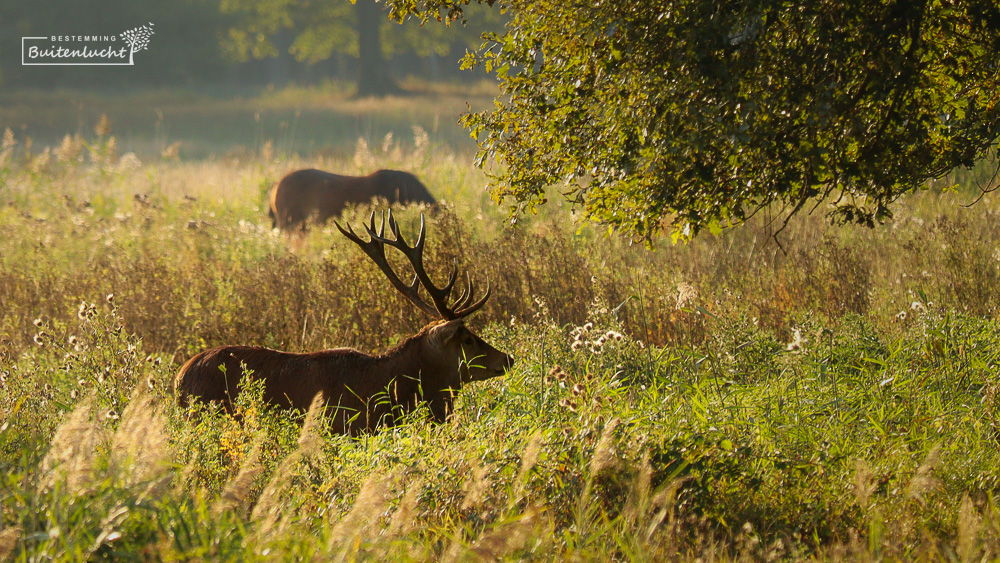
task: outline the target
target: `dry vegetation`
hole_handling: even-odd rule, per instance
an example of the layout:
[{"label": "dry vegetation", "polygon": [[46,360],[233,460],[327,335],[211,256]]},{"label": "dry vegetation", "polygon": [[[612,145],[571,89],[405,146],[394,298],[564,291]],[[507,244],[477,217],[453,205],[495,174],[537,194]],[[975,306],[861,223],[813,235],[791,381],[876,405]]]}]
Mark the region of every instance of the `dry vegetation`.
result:
[{"label": "dry vegetation", "polygon": [[[231,158],[194,162],[120,155],[110,132],[99,127],[94,135],[68,137],[60,146],[26,153],[23,140],[6,136],[0,158],[0,559],[397,559],[412,560],[889,558],[989,559],[1000,555],[1000,522],[994,500],[1000,474],[997,361],[1000,354],[1000,229],[992,197],[967,210],[975,189],[915,194],[901,202],[895,222],[870,230],[832,228],[819,216],[796,218],[782,236],[783,252],[769,237],[774,227],[761,217],[745,227],[676,247],[665,241],[650,251],[578,222],[554,194],[547,208],[512,225],[481,189],[486,180],[465,159],[432,144],[421,128],[411,139],[358,144],[353,158],[277,158],[269,146]],[[428,265],[441,271],[452,262],[493,282],[493,297],[474,322],[487,340],[519,358],[511,374],[464,390],[452,422],[437,426],[421,421],[356,439],[330,434],[315,413],[282,414],[266,409],[252,384],[241,394],[235,419],[211,410],[189,420],[175,406],[169,385],[180,362],[210,345],[259,344],[297,352],[344,345],[375,352],[418,330],[426,319],[387,285],[375,267],[331,226],[291,239],[272,231],[264,211],[264,192],[286,172],[305,165],[359,175],[377,167],[410,169],[447,207],[429,221]],[[404,227],[414,231],[418,209],[401,211]],[[369,210],[355,209],[347,220],[358,221]]]}]

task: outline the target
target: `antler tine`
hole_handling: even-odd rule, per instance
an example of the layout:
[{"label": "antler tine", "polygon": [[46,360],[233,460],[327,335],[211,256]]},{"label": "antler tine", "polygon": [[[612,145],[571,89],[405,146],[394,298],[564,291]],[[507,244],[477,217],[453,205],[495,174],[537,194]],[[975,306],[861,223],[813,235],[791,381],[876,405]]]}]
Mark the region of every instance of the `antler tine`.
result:
[{"label": "antler tine", "polygon": [[409,285],[402,282],[390,265],[385,255],[384,244],[393,242],[380,236],[384,231],[384,215],[380,232],[376,232],[375,225],[374,213],[373,211],[365,228],[370,237],[370,241],[365,241],[358,236],[348,223],[346,230],[335,222],[338,229],[346,237],[356,243],[373,261],[382,271],[394,287],[418,308],[432,316],[436,316],[438,312],[436,307],[432,306],[420,297],[418,292],[419,282],[416,278]]},{"label": "antler tine", "polygon": [[462,309],[471,300],[474,289],[473,283],[470,276],[466,271],[466,286],[459,297],[455,302],[452,307],[455,311]]},{"label": "antler tine", "polygon": [[[381,214],[381,223],[376,230],[374,210],[365,226],[371,240],[366,243],[352,231],[349,224],[346,231],[337,224],[342,233],[361,247],[383,271],[395,287],[422,310],[433,316],[448,320],[465,317],[481,307],[489,296],[489,287],[485,296],[473,305],[467,306],[474,296],[474,285],[467,273],[467,287],[451,307],[447,306],[448,299],[458,279],[458,266],[455,262],[446,283],[441,289],[433,284],[423,265],[423,251],[426,240],[426,230],[425,217],[421,215],[420,229],[414,246],[408,245],[390,208],[387,214]],[[385,255],[385,245],[391,246],[403,253],[410,263],[414,271],[414,278],[409,285],[403,283],[389,265]],[[430,298],[433,306],[420,298],[418,288],[422,285]],[[385,228],[387,222],[392,238],[386,237]]]},{"label": "antler tine", "polygon": [[[481,308],[488,300],[491,295],[491,287],[487,281],[487,287],[483,297],[473,304],[467,307],[456,310],[455,314],[458,318],[470,315]],[[471,287],[472,285],[470,280],[470,290],[468,299],[471,299],[472,292]]]}]

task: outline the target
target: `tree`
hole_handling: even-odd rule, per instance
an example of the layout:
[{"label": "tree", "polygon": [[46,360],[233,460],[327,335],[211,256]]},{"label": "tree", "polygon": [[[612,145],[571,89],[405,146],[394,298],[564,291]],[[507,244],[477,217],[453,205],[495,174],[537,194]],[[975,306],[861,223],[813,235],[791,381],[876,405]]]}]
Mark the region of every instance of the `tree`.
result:
[{"label": "tree", "polygon": [[[613,226],[629,236],[647,239],[667,227],[677,238],[740,223],[762,208],[780,204],[786,218],[827,201],[833,219],[870,225],[891,216],[890,204],[903,194],[992,153],[1000,128],[1000,13],[996,0],[654,0],[640,2],[500,0],[511,19],[505,33],[489,36],[482,49],[466,60],[497,73],[502,87],[495,109],[464,117],[480,144],[479,164],[492,156],[498,163],[492,190],[499,201],[512,199],[517,210],[543,203],[546,186],[556,185],[591,218]],[[415,13],[424,19],[460,19],[470,0],[389,0],[396,18]]]},{"label": "tree", "polygon": [[[383,5],[375,0],[328,0],[317,2],[306,0],[220,0],[220,11],[236,18],[223,42],[230,57],[238,61],[278,56],[275,38],[287,30],[294,38],[287,50],[298,60],[313,64],[325,60],[338,52],[358,57],[358,95],[383,95],[400,91],[388,70],[387,56],[399,53],[414,53],[421,56],[447,54],[454,42],[471,41],[472,37],[478,38],[479,30],[486,21],[481,21],[475,32],[466,31],[457,35],[441,26],[417,26],[415,21],[400,27],[389,20]],[[492,21],[499,20],[494,14]]]}]

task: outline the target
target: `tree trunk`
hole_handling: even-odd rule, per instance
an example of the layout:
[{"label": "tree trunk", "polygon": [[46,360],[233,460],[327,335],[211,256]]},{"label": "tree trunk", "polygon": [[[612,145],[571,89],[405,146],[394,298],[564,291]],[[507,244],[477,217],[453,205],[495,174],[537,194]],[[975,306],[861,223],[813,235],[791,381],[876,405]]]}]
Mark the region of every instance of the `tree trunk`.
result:
[{"label": "tree trunk", "polygon": [[381,7],[375,4],[374,0],[357,0],[355,6],[358,22],[359,46],[359,73],[357,97],[374,96],[382,96],[399,92],[399,88],[389,75],[388,66],[383,53],[381,38],[381,25],[386,17]]}]

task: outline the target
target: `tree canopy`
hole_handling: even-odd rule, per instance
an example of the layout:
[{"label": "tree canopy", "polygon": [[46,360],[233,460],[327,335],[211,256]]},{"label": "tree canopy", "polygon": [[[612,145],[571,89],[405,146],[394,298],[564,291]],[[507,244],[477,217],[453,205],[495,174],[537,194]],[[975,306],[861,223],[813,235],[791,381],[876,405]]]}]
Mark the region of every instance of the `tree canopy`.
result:
[{"label": "tree canopy", "polygon": [[[891,215],[890,204],[904,193],[990,154],[1000,132],[1000,12],[996,0],[851,0],[843,2],[812,0],[653,0],[641,2],[537,0],[479,0],[510,13],[505,32],[488,36],[482,49],[466,58],[468,64],[485,66],[499,77],[502,90],[494,109],[464,117],[480,144],[479,163],[495,157],[494,196],[524,210],[544,201],[546,186],[556,185],[591,218],[646,240],[665,228],[682,237],[739,223],[758,210],[778,203],[787,215],[826,203],[834,219],[870,225]],[[425,19],[460,19],[470,0],[389,0],[395,18],[414,13]]]}]

